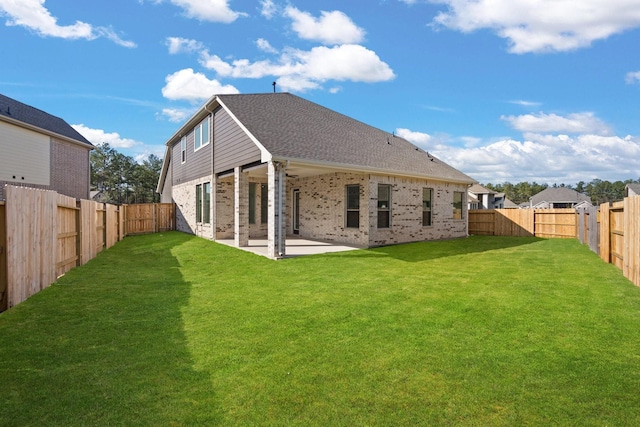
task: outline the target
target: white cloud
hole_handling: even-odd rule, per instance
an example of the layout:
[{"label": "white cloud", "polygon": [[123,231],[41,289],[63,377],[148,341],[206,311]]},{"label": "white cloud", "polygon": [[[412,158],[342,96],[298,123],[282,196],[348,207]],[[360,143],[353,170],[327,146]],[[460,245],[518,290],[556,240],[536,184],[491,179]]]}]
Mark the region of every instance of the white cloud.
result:
[{"label": "white cloud", "polygon": [[166,43],[170,54],[186,53],[190,53],[199,51],[205,48],[200,41],[178,37],[166,37]]},{"label": "white cloud", "polygon": [[271,19],[277,12],[277,7],[272,0],[262,0],[260,1],[261,9],[261,15],[268,19]]},{"label": "white cloud", "polygon": [[506,121],[515,129],[523,132],[546,133],[568,133],[572,134],[579,133],[591,133],[599,135],[611,135],[611,129],[603,122],[590,112],[575,113],[564,116],[553,114],[546,114],[541,112],[537,114],[529,114],[517,116],[502,116],[501,119]]},{"label": "white cloud", "polygon": [[100,37],[104,37],[124,47],[132,48],[137,46],[135,43],[121,39],[114,30],[108,27],[95,27],[90,24],[81,21],[77,21],[73,24],[64,26],[58,25],[56,17],[52,16],[46,7],[44,6],[45,0],[0,0],[0,15],[7,15],[7,26],[21,26],[29,29],[41,36],[56,37],[66,39],[78,39],[93,40]]},{"label": "white cloud", "polygon": [[302,91],[319,88],[321,84],[329,80],[363,82],[376,82],[392,80],[395,76],[392,69],[373,52],[360,45],[345,44],[340,46],[328,47],[323,46],[315,47],[308,51],[293,49],[286,49],[279,58],[277,63],[267,60],[254,62],[244,59],[236,60],[229,63],[214,55],[203,53],[201,64],[205,67],[216,71],[220,77],[245,78],[261,78],[267,76],[278,77],[278,83],[283,89],[288,90]]},{"label": "white cloud", "polygon": [[90,128],[82,124],[75,124],[71,126],[93,144],[96,145],[102,145],[103,143],[107,143],[114,149],[131,148],[135,146],[142,145],[142,142],[127,138],[123,138],[116,132],[106,132],[101,129],[96,129]]},{"label": "white cloud", "polygon": [[539,102],[530,101],[522,100],[512,100],[514,101],[509,101],[509,103],[525,107],[538,107],[543,104]]},{"label": "white cloud", "polygon": [[425,133],[413,131],[405,128],[397,128],[396,131],[397,135],[419,146],[424,148],[428,146],[428,144],[432,139],[431,135]]},{"label": "white cloud", "polygon": [[640,71],[635,71],[637,72],[628,72],[625,77],[625,80],[627,84],[640,84]]},{"label": "white cloud", "polygon": [[207,99],[216,94],[235,94],[240,92],[234,86],[230,85],[223,85],[217,80],[210,80],[204,74],[195,72],[190,68],[186,68],[169,75],[165,78],[166,84],[162,89],[162,93],[165,98],[173,100],[185,100],[193,102],[199,102]]},{"label": "white cloud", "polygon": [[638,0],[459,0],[432,0],[433,2],[448,5],[448,11],[439,13],[434,19],[433,24],[464,32],[470,32],[482,29],[492,29],[498,36],[509,40],[509,52],[516,53],[569,51],[590,46],[593,41],[605,39],[613,35],[640,26],[640,5]]},{"label": "white cloud", "polygon": [[319,18],[313,17],[310,13],[301,11],[294,7],[290,6],[284,10],[284,15],[293,20],[292,27],[295,32],[303,39],[317,41],[328,44],[360,43],[364,38],[365,32],[352,21],[347,15],[340,11],[322,12]]},{"label": "white cloud", "polygon": [[166,117],[170,122],[174,122],[178,123],[183,121],[194,112],[191,110],[184,109],[168,108],[164,108],[162,111],[162,115]]},{"label": "white cloud", "polygon": [[262,38],[259,38],[256,42],[257,47],[262,51],[269,53],[276,54],[278,53],[278,50],[273,47],[268,41]]},{"label": "white cloud", "polygon": [[226,23],[230,23],[243,16],[247,16],[246,13],[237,12],[230,9],[228,0],[170,0],[171,3],[183,9],[187,17],[204,21]]}]

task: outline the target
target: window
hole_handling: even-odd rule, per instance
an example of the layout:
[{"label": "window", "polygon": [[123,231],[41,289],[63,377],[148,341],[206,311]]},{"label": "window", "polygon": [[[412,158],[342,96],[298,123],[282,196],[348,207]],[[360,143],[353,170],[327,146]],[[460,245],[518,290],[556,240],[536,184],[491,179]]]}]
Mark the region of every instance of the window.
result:
[{"label": "window", "polygon": [[181,163],[185,163],[186,161],[186,137],[183,137],[181,140]]},{"label": "window", "polygon": [[453,219],[463,219],[463,201],[464,193],[462,192],[454,192],[453,195]]},{"label": "window", "polygon": [[391,189],[391,185],[385,184],[378,184],[378,213],[377,228],[390,228],[390,207]]},{"label": "window", "polygon": [[202,186],[203,185],[200,184],[196,185],[196,222],[201,224],[202,220]]},{"label": "window", "polygon": [[359,228],[359,209],[360,187],[359,185],[346,185],[346,228]]},{"label": "window", "polygon": [[422,226],[432,226],[432,189],[428,188],[423,188],[423,203]]},{"label": "window", "polygon": [[256,222],[256,183],[249,183],[249,224],[255,224]]},{"label": "window", "polygon": [[209,225],[210,221],[210,217],[211,195],[211,184],[208,182],[203,184],[204,188],[204,192],[203,199],[204,197],[203,210],[203,222]]},{"label": "window", "polygon": [[261,212],[261,223],[265,225],[268,221],[268,186],[265,184],[261,184],[260,208]]},{"label": "window", "polygon": [[205,183],[196,185],[196,222],[209,224],[210,222],[211,191],[211,183]]},{"label": "window", "polygon": [[206,117],[194,130],[194,151],[196,151],[209,143],[209,117]]}]

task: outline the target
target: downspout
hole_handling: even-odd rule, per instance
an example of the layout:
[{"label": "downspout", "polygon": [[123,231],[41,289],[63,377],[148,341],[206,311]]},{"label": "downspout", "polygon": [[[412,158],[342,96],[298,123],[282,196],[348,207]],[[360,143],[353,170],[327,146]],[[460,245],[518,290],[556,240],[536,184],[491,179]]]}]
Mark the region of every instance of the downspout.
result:
[{"label": "downspout", "polygon": [[210,214],[209,212],[211,231],[211,236],[212,240],[216,241],[216,225],[217,221],[215,211],[216,213],[216,199],[215,195],[216,193],[217,181],[214,174],[214,140],[213,111],[208,109],[206,103],[204,109],[209,113],[210,124],[209,126],[211,153],[211,177],[210,192],[211,190],[210,199]]}]

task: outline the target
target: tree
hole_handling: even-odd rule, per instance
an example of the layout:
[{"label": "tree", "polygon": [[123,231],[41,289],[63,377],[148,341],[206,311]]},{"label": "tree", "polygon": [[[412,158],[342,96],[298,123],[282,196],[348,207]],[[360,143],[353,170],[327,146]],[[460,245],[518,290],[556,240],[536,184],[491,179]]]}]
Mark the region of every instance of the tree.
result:
[{"label": "tree", "polygon": [[118,152],[107,143],[97,146],[90,155],[91,167],[91,189],[101,192],[100,201],[117,204],[128,203],[146,203],[159,201],[159,197],[155,191],[162,164],[162,160],[153,154],[140,164],[136,163],[133,158]]}]

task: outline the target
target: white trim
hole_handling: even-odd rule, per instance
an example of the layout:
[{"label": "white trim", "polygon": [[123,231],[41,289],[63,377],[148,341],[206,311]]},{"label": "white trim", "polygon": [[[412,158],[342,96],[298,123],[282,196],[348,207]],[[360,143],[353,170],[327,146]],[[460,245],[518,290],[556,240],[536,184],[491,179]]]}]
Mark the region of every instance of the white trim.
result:
[{"label": "white trim", "polygon": [[229,115],[232,119],[251,140],[260,150],[261,154],[261,162],[266,163],[272,160],[272,155],[245,126],[219,98],[218,101],[219,104]]}]

